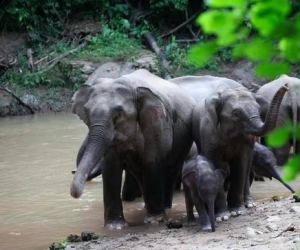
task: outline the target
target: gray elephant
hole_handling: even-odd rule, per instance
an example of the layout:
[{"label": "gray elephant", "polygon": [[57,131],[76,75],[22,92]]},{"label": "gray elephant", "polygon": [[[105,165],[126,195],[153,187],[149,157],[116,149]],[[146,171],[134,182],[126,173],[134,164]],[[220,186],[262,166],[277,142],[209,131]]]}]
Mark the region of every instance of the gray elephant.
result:
[{"label": "gray elephant", "polygon": [[289,185],[283,181],[280,175],[276,169],[277,168],[277,164],[276,159],[274,154],[270,149],[263,145],[257,142],[255,142],[253,154],[253,159],[252,163],[253,167],[253,171],[251,175],[250,176],[250,185],[251,185],[255,174],[262,177],[266,177],[270,179],[274,178],[281,182],[283,185],[293,193],[295,193],[295,190]]},{"label": "gray elephant", "polygon": [[199,215],[200,225],[202,230],[210,230],[215,231],[215,215],[214,210],[215,202],[218,192],[223,189],[224,181],[227,176],[226,170],[219,169],[215,169],[214,165],[205,156],[197,155],[187,160],[183,167],[182,174],[182,180],[184,189],[188,224],[194,223],[195,221],[193,210],[194,204]]},{"label": "gray elephant", "polygon": [[[288,120],[292,121],[294,130],[296,130],[296,126],[300,119],[300,79],[292,77],[285,75],[281,75],[279,78],[262,86],[257,92],[259,94],[263,96],[268,100],[271,100],[273,96],[276,92],[283,84],[288,83],[290,90],[288,94],[283,98],[276,123],[276,128],[283,126]],[[292,145],[294,153],[299,154],[300,152],[300,140],[293,139],[289,141],[284,145],[282,147],[274,148],[273,151],[276,157],[278,165],[283,166],[288,159]],[[263,137],[262,139],[262,143],[265,144]]]},{"label": "gray elephant", "polygon": [[112,228],[121,228],[127,225],[123,214],[122,203],[120,198],[122,173],[124,164],[139,182],[142,189],[147,213],[145,222],[161,222],[166,219],[165,208],[171,208],[173,191],[178,173],[191,146],[193,141],[191,133],[192,117],[192,112],[195,102],[186,91],[182,90],[179,86],[164,80],[144,70],[138,70],[132,73],[116,79],[100,78],[92,85],[82,85],[74,96],[73,110],[87,125],[89,129],[88,137],[79,150],[77,159],[78,167],[71,185],[71,195],[76,198],[81,197],[87,177],[99,162],[103,158],[102,169],[104,200],[104,217],[105,225]]},{"label": "gray elephant", "polygon": [[[218,220],[228,218],[230,214],[235,215],[241,214],[245,209],[244,204],[250,207],[254,203],[249,192],[250,185],[249,180],[254,143],[254,136],[262,136],[274,129],[281,101],[285,93],[289,89],[285,86],[281,87],[275,95],[270,104],[258,95],[250,92],[249,90],[234,81],[229,79],[209,76],[203,77],[189,76],[170,80],[185,88],[198,101],[193,112],[193,125],[192,131],[199,153],[211,160],[216,168],[223,168],[227,163],[230,167],[230,177],[229,175],[230,184],[226,201],[225,193],[218,195],[216,202],[216,215]],[[262,114],[267,113],[265,123],[261,119]]]}]

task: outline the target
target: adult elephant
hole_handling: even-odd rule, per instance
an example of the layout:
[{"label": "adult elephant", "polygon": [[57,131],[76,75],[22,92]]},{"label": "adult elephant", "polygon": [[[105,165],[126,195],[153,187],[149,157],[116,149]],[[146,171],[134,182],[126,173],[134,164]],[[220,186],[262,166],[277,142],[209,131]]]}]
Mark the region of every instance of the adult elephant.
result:
[{"label": "adult elephant", "polygon": [[[233,216],[241,214],[245,208],[244,203],[247,206],[253,206],[253,201],[250,195],[249,188],[249,178],[251,167],[254,143],[254,136],[263,136],[273,129],[275,125],[280,104],[284,95],[288,87],[281,87],[272,100],[269,108],[269,103],[259,96],[253,93],[235,81],[224,78],[208,76],[188,76],[170,80],[184,88],[194,97],[197,102],[193,112],[193,125],[192,131],[199,153],[211,160],[216,167],[221,168],[228,165],[230,168],[230,184],[227,198],[228,208],[224,192],[216,199],[216,215],[217,219],[227,219],[230,215],[229,210]],[[266,115],[265,123],[261,120],[261,116]]]},{"label": "adult elephant", "polygon": [[[288,76],[289,75],[281,75],[279,78],[262,86],[257,92],[259,94],[263,96],[268,100],[271,100],[272,97],[284,83],[288,83],[290,90],[288,94],[283,98],[276,123],[276,128],[284,126],[288,120],[292,121],[294,130],[296,130],[297,123],[300,121],[300,79]],[[299,154],[300,152],[300,140],[296,138],[292,139],[282,146],[277,148],[272,148],[276,158],[278,165],[284,165],[289,157],[289,153],[292,146],[293,146],[293,152]],[[264,142],[264,139],[261,140]]]},{"label": "adult elephant", "polygon": [[123,214],[122,203],[120,198],[122,173],[124,164],[136,178],[142,188],[147,212],[145,222],[160,222],[165,220],[165,208],[171,207],[173,190],[178,173],[191,146],[193,141],[191,133],[192,113],[195,102],[189,95],[178,86],[154,75],[145,70],[139,70],[116,79],[101,78],[97,79],[94,85],[82,85],[74,97],[73,111],[86,123],[89,128],[87,142],[80,148],[78,158],[78,167],[71,185],[71,195],[76,198],[80,197],[83,191],[87,176],[102,158],[102,169],[104,200],[104,217],[105,225],[112,228],[121,228],[127,225]]}]

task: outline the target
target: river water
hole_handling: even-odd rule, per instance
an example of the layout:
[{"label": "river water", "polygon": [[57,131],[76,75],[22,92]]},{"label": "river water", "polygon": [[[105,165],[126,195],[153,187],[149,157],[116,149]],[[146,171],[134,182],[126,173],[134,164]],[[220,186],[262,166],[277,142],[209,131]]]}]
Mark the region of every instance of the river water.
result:
[{"label": "river water", "polygon": [[[99,177],[88,183],[81,198],[75,199],[70,196],[69,189],[72,178],[71,170],[75,167],[76,154],[87,132],[87,127],[79,120],[77,116],[70,113],[60,113],[18,117],[0,118],[0,125],[0,238],[0,249],[29,250],[47,249],[49,245],[70,234],[79,234],[85,230],[94,231],[106,235],[114,235],[119,236],[131,232],[141,231],[150,232],[158,229],[156,225],[146,226],[143,223],[144,212],[142,199],[128,203],[124,203],[124,215],[131,226],[125,230],[110,231],[103,228],[103,212],[102,179]],[[275,180],[262,183],[255,182],[251,190],[254,198],[259,199],[267,198],[276,195],[291,195],[280,183]],[[173,208],[167,212],[170,217],[181,217],[185,212],[183,192],[175,193]],[[300,189],[300,183],[295,181],[293,185]]]}]

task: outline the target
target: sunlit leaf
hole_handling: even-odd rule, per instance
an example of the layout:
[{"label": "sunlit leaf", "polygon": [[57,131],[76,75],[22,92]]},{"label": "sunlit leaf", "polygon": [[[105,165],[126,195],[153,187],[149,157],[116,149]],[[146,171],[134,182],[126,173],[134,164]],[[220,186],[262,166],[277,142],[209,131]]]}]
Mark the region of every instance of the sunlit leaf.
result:
[{"label": "sunlit leaf", "polygon": [[295,155],[294,157],[290,158],[286,164],[284,166],[282,174],[283,180],[287,182],[295,179],[296,177],[300,172],[300,155]]},{"label": "sunlit leaf", "polygon": [[288,122],[285,126],[277,128],[270,133],[268,135],[266,138],[267,145],[271,147],[280,147],[282,146],[286,143],[289,138],[290,134],[292,130],[292,126],[290,122]]},{"label": "sunlit leaf", "polygon": [[217,43],[215,41],[211,41],[209,42],[208,42],[192,46],[188,53],[188,59],[189,61],[197,66],[201,66],[207,62],[212,56],[216,51],[218,46],[217,47]]},{"label": "sunlit leaf", "polygon": [[246,7],[247,3],[247,1],[243,0],[207,0],[206,2],[208,6],[213,7],[217,7],[215,8],[222,7],[237,7],[241,8],[242,7]]},{"label": "sunlit leaf", "polygon": [[281,50],[283,57],[288,59],[288,60],[292,62],[298,62],[296,61],[300,60],[300,42],[299,40],[294,38],[289,38],[285,37],[281,39],[279,43],[279,49]]},{"label": "sunlit leaf", "polygon": [[237,44],[233,49],[232,52],[232,56],[238,58],[236,57],[240,57],[245,56],[246,48],[247,44],[245,43],[239,43],[241,44]]},{"label": "sunlit leaf", "polygon": [[253,4],[249,12],[249,16],[250,20],[254,27],[258,30],[261,35],[266,36],[270,35],[285,19],[290,10],[290,5],[287,0],[280,0],[272,1],[274,0],[271,0],[267,1],[263,1]]},{"label": "sunlit leaf", "polygon": [[255,66],[255,72],[257,76],[264,77],[271,79],[273,79],[277,76],[281,75],[282,74],[287,74],[290,72],[290,68],[289,64],[282,62],[275,63],[269,62],[262,62],[264,63],[260,63]]},{"label": "sunlit leaf", "polygon": [[247,43],[245,47],[245,56],[254,61],[259,60],[264,60],[267,58],[271,58],[276,52],[276,51],[272,42],[273,41],[263,39],[257,37],[248,42]]},{"label": "sunlit leaf", "polygon": [[207,11],[199,16],[196,21],[199,25],[201,25],[204,32],[206,33],[210,33],[222,35],[223,33],[227,33],[231,32],[236,29],[237,26],[240,22],[239,17],[233,15],[231,11],[221,10],[209,10],[211,11]]}]

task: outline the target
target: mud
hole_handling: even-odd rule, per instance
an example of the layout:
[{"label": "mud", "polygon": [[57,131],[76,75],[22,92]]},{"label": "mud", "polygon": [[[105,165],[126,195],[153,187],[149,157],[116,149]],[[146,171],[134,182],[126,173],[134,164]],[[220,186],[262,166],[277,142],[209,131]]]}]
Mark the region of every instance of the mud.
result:
[{"label": "mud", "polygon": [[154,249],[158,250],[173,249],[181,250],[182,249],[230,249],[234,250],[245,249],[300,249],[300,204],[295,202],[293,198],[284,198],[277,201],[272,201],[272,199],[259,201],[256,207],[247,210],[245,214],[238,217],[231,218],[227,221],[217,223],[216,232],[204,232],[200,230],[199,226],[187,227],[185,218],[182,218],[183,228],[168,229],[166,225],[161,225],[157,232],[151,233],[130,233],[121,237],[116,237],[101,235],[98,239],[86,242],[71,243],[65,248],[74,250],[127,249]]}]

